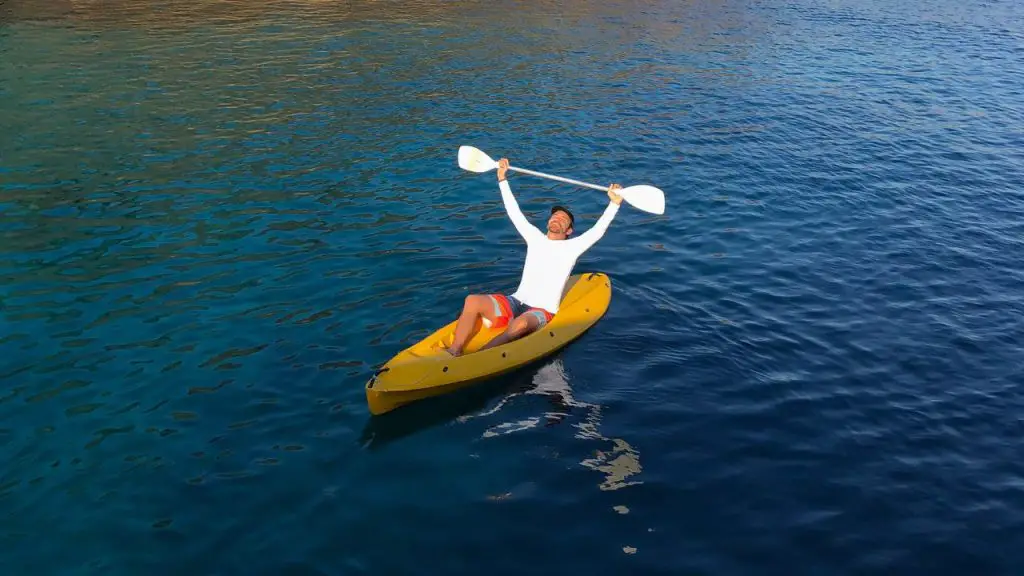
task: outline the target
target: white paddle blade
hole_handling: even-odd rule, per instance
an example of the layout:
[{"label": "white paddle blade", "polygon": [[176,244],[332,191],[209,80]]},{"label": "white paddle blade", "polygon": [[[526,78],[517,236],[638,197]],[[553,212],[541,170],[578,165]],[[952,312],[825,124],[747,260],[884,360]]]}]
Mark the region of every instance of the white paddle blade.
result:
[{"label": "white paddle blade", "polygon": [[618,191],[622,198],[631,205],[643,211],[659,215],[664,214],[665,206],[665,199],[663,191],[655,187],[647,185],[628,186]]},{"label": "white paddle blade", "polygon": [[460,168],[477,173],[483,173],[495,169],[498,164],[486,154],[477,148],[470,146],[460,146],[458,153],[458,163]]}]

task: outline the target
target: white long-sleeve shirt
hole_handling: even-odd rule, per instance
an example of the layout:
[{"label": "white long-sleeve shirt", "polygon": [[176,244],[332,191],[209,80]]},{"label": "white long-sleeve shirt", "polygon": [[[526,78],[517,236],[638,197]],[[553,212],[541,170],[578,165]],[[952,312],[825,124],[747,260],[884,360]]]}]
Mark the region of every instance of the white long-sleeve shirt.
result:
[{"label": "white long-sleeve shirt", "polygon": [[581,235],[563,240],[553,240],[548,238],[545,232],[530,224],[521,211],[511,191],[507,180],[502,180],[499,184],[504,205],[514,226],[527,243],[527,252],[520,284],[512,296],[529,306],[543,309],[553,314],[558,311],[563,289],[579,257],[602,237],[619,209],[620,205],[610,202],[602,215],[593,227]]}]

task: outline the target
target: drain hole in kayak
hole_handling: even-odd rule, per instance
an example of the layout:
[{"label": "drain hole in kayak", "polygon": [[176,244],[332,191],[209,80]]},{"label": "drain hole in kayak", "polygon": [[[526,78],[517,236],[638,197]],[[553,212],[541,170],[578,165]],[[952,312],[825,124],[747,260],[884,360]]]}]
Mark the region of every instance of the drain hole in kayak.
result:
[{"label": "drain hole in kayak", "polygon": [[443,372],[447,372],[448,371],[448,367],[446,365],[443,369]]},{"label": "drain hole in kayak", "polygon": [[549,335],[552,337],[554,337],[554,333],[553,332],[549,332]]},{"label": "drain hole in kayak", "polygon": [[502,356],[504,359],[507,355],[507,353],[503,352],[502,355]]}]

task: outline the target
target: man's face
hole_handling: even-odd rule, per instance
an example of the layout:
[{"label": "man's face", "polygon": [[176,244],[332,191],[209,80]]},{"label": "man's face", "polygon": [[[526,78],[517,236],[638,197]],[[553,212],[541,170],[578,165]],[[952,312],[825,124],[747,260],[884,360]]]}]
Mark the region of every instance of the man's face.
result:
[{"label": "man's face", "polygon": [[550,216],[548,223],[548,231],[555,234],[563,234],[568,235],[571,231],[571,226],[569,216],[564,212],[559,210]]}]

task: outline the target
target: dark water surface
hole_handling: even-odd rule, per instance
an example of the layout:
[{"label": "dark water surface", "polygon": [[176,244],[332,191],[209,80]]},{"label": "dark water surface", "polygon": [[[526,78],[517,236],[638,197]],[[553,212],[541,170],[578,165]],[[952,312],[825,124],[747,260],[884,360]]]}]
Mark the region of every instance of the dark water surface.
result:
[{"label": "dark water surface", "polygon": [[[0,6],[0,565],[3,574],[1019,574],[1024,564],[1024,240],[1024,7],[1014,2],[839,0],[559,3],[5,1]],[[577,343],[547,362],[458,395],[371,420],[361,389],[372,368],[453,316],[466,292],[514,288],[525,252],[502,207],[493,178],[459,171],[454,154],[467,143],[520,165],[595,182],[650,183],[667,191],[667,214],[659,218],[626,208],[577,269],[609,272],[615,292],[609,314]],[[555,200],[569,202],[586,229],[607,201],[600,193],[518,175],[512,188],[535,221]]]}]

